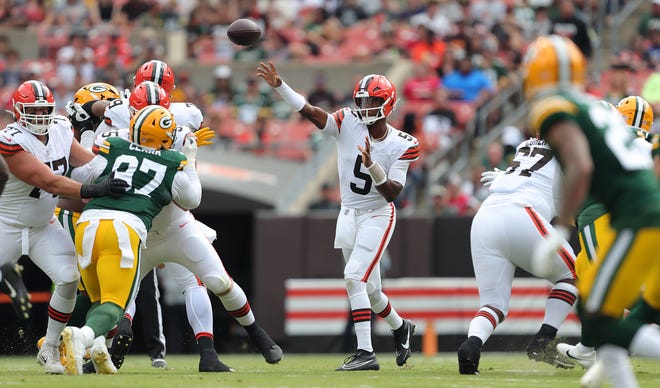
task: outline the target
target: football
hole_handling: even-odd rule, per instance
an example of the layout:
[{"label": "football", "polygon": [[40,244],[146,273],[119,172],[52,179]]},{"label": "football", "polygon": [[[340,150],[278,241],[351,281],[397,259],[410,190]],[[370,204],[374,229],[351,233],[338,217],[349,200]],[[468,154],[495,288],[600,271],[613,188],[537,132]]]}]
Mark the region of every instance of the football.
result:
[{"label": "football", "polygon": [[250,19],[244,18],[240,18],[231,23],[227,31],[228,38],[234,43],[241,46],[250,46],[257,42],[261,36],[262,31],[257,23]]}]

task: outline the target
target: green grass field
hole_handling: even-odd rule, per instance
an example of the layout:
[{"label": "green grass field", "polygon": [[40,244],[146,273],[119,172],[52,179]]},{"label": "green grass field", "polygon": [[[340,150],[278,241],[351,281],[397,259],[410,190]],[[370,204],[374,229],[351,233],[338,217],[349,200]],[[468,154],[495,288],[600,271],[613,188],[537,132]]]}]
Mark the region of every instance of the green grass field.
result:
[{"label": "green grass field", "polygon": [[[35,357],[0,357],[0,386],[43,387],[158,387],[239,387],[243,388],[256,387],[396,387],[400,388],[419,387],[544,387],[551,388],[579,386],[579,379],[583,372],[580,367],[570,370],[560,370],[545,364],[531,361],[521,353],[483,353],[480,367],[481,376],[462,376],[458,374],[455,355],[446,353],[429,359],[419,354],[414,354],[406,368],[396,368],[393,355],[385,353],[378,353],[381,371],[367,372],[335,372],[334,368],[340,364],[345,355],[288,354],[279,365],[267,365],[259,355],[224,355],[221,360],[235,369],[235,373],[198,373],[197,368],[198,357],[191,355],[168,355],[169,370],[152,370],[147,355],[130,355],[118,375],[53,376],[44,374]],[[660,364],[656,361],[633,359],[640,387],[660,387]]]}]

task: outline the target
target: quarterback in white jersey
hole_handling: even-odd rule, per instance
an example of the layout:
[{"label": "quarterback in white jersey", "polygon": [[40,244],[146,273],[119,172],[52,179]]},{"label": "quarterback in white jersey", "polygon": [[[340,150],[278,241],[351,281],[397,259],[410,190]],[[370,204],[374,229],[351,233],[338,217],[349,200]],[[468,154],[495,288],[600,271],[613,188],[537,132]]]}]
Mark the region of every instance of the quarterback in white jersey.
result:
[{"label": "quarterback in white jersey", "polygon": [[[234,282],[224,267],[221,259],[212,244],[216,237],[217,232],[195,219],[190,211],[184,210],[173,203],[164,207],[154,219],[141,257],[140,270],[142,276],[162,263],[166,263],[168,270],[185,296],[188,319],[198,341],[203,336],[213,337],[213,316],[207,288],[217,295],[225,308],[247,332],[250,339],[268,363],[278,363],[282,357],[281,349],[256,322],[246,295],[239,285]],[[200,361],[200,371],[229,371],[230,368],[220,363],[213,349],[213,357],[202,355],[205,359]],[[177,127],[172,149],[181,150],[185,139],[194,133],[189,127]],[[110,130],[96,138],[96,146],[100,146],[108,136],[117,136],[129,140],[129,129]],[[127,313],[133,316],[135,309],[135,302],[127,308]],[[208,359],[215,359],[219,364],[211,363]],[[198,277],[206,287],[199,285]]]},{"label": "quarterback in white jersey", "polygon": [[341,207],[336,228],[335,247],[341,249],[345,260],[344,276],[357,338],[357,351],[345,360],[337,371],[378,370],[380,366],[375,356],[371,340],[371,311],[375,312],[389,324],[394,334],[397,366],[403,366],[411,355],[410,342],[415,326],[411,321],[402,319],[392,306],[382,290],[379,265],[381,258],[395,229],[396,213],[393,202],[403,189],[409,164],[419,158],[420,150],[418,141],[412,136],[398,130],[387,124],[386,119],[393,110],[397,101],[396,88],[385,76],[373,74],[363,77],[356,85],[353,94],[356,109],[345,108],[331,114],[318,107],[310,105],[303,96],[291,89],[280,77],[272,62],[261,62],[256,75],[261,77],[282,96],[289,106],[323,130],[336,138],[341,199]]},{"label": "quarterback in white jersey", "polygon": [[517,266],[538,277],[545,278],[554,284],[546,302],[546,313],[541,328],[527,348],[528,356],[532,359],[549,363],[557,367],[572,368],[573,363],[568,360],[563,360],[552,346],[547,346],[555,337],[559,327],[569,313],[577,297],[575,265],[575,256],[571,247],[565,239],[562,243],[562,248],[556,252],[551,272],[547,274],[538,274],[532,262],[534,247],[555,229],[549,221],[557,215],[556,205],[560,188],[555,186],[561,182],[561,172],[553,152],[545,141],[533,138],[525,141],[518,146],[515,156],[506,171],[496,173],[486,172],[482,181],[492,190],[475,215],[471,229],[471,253],[480,299],[480,308],[470,323],[467,340],[458,349],[459,369],[460,374],[477,374],[481,348],[497,326],[507,316],[514,274]]},{"label": "quarterback in white jersey", "polygon": [[86,150],[74,139],[71,124],[65,117],[54,115],[55,103],[51,92],[42,82],[30,80],[20,85],[12,97],[15,121],[0,131],[0,153],[6,162],[10,173],[5,189],[0,199],[0,265],[15,261],[23,255],[29,256],[34,263],[50,277],[55,286],[48,308],[48,323],[45,343],[39,351],[38,359],[48,373],[64,373],[59,361],[59,338],[73,310],[79,276],[73,243],[54,216],[54,211],[59,195],[71,198],[87,198],[122,192],[125,185],[121,185],[115,180],[108,180],[101,184],[83,185],[64,176],[73,168],[84,165],[93,159],[93,154]]}]

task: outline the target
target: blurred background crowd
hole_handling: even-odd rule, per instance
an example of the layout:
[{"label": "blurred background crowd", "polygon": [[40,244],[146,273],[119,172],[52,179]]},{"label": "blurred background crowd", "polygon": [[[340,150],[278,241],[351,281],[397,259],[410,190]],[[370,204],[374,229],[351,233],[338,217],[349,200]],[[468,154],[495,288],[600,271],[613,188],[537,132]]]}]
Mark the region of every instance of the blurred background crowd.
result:
[{"label": "blurred background crowd", "polygon": [[[519,81],[518,71],[526,45],[539,35],[553,33],[570,37],[593,63],[589,92],[613,103],[630,94],[640,94],[657,107],[660,102],[660,0],[652,0],[634,26],[628,24],[630,39],[614,50],[595,56],[605,37],[598,34],[598,26],[609,25],[630,0],[191,0],[0,0],[0,105],[10,106],[12,92],[24,80],[34,78],[45,81],[55,93],[59,113],[81,85],[95,81],[109,82],[121,89],[132,87],[131,75],[145,60],[179,58],[179,62],[205,64],[213,81],[207,84],[192,83],[192,74],[173,63],[177,85],[171,99],[196,103],[205,114],[205,124],[218,131],[217,151],[231,149],[303,161],[310,157],[319,141],[309,123],[301,122],[279,98],[249,72],[237,77],[235,71],[237,64],[255,68],[258,61],[267,59],[280,63],[299,63],[319,66],[308,90],[302,90],[311,103],[331,111],[351,104],[353,84],[334,86],[332,72],[323,70],[323,64],[385,62],[394,64],[405,61],[405,70],[388,74],[396,83],[401,100],[391,124],[418,137],[427,156],[451,150],[467,129],[481,136],[503,119],[503,111],[493,113],[480,125],[473,122],[483,106]],[[396,205],[403,210],[439,215],[471,215],[488,193],[479,183],[480,172],[494,168],[505,168],[518,143],[528,135],[523,122],[505,126],[495,141],[481,147],[484,151],[472,157],[467,169],[432,180],[429,176],[424,158],[411,168],[406,190]],[[225,34],[230,23],[240,17],[253,18],[265,30],[260,43],[246,49],[232,44]],[[336,208],[338,199],[336,182],[326,182],[313,209]],[[303,146],[283,152],[271,153],[278,137],[285,133]],[[15,29],[33,32],[37,42],[23,42],[2,31]],[[36,56],[26,57],[22,46],[37,45]]]}]

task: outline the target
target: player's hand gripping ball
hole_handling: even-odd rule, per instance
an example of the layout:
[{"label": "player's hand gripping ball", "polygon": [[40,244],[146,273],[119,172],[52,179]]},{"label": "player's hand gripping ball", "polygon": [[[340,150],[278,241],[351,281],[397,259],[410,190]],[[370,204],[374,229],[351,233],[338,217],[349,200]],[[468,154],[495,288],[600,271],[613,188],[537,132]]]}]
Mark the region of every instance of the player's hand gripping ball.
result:
[{"label": "player's hand gripping ball", "polygon": [[231,23],[227,31],[228,38],[234,43],[241,46],[250,46],[256,43],[260,38],[262,33],[261,29],[257,23],[250,19],[244,18],[240,18]]}]

